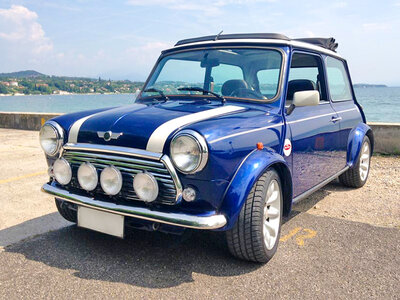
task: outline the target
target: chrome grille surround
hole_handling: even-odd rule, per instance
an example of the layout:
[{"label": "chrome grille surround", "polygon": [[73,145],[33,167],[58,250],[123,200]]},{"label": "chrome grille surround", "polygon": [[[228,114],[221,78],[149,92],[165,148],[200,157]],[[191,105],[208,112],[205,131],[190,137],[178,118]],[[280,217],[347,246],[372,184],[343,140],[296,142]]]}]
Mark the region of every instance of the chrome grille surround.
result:
[{"label": "chrome grille surround", "polygon": [[[82,144],[68,144],[64,145],[62,155],[71,165],[74,175],[69,187],[81,189],[76,177],[76,171],[80,164],[85,162],[89,162],[94,165],[99,172],[106,167],[111,165],[119,169],[123,177],[123,185],[120,193],[110,198],[118,199],[140,201],[133,188],[133,178],[135,174],[145,171],[153,175],[156,179],[159,186],[160,193],[154,203],[173,205],[180,201],[182,196],[182,186],[172,163],[168,156],[143,150],[124,147],[97,145],[80,143]],[[97,195],[106,196],[99,185],[92,193]]]}]

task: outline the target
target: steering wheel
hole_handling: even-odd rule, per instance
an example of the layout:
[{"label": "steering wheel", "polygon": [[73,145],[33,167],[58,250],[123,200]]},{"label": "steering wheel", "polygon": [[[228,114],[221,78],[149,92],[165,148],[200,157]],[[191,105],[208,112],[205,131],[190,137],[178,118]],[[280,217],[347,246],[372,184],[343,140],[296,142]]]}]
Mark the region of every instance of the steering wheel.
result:
[{"label": "steering wheel", "polygon": [[265,96],[260,93],[250,89],[244,88],[239,88],[231,92],[230,96],[234,97],[243,98],[248,98],[263,99],[267,99]]}]

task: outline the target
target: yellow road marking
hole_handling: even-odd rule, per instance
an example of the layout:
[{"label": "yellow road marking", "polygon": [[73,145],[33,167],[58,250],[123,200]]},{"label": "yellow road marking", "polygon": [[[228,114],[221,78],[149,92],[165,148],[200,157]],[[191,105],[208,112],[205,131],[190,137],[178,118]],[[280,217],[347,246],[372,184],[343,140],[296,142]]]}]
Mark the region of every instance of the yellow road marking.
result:
[{"label": "yellow road marking", "polygon": [[296,236],[296,242],[300,247],[304,246],[304,239],[310,239],[314,237],[315,237],[317,232],[311,229],[308,229],[306,228],[302,230],[308,233],[306,234]]},{"label": "yellow road marking", "polygon": [[41,175],[43,175],[47,173],[46,171],[40,171],[42,172],[37,172],[20,176],[16,177],[14,177],[6,179],[0,180],[0,184],[3,184],[19,180],[36,176]]},{"label": "yellow road marking", "polygon": [[281,243],[282,242],[285,242],[298,233],[302,228],[301,227],[297,227],[292,230],[286,235],[280,238]]},{"label": "yellow road marking", "polygon": [[[317,233],[318,232],[311,229],[305,228],[297,227],[293,229],[288,233],[288,234],[280,238],[281,243],[282,242],[285,242],[292,238],[292,237],[296,237],[295,238],[297,245],[301,247],[304,246],[305,242],[303,241],[306,239],[311,239],[315,237]],[[307,232],[304,234],[296,235],[300,232]]]}]

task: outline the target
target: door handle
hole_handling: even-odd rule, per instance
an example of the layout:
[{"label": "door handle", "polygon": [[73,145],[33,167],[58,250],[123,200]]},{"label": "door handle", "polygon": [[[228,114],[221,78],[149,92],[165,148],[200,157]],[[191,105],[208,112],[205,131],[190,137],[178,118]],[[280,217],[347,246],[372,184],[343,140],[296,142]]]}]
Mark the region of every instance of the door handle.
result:
[{"label": "door handle", "polygon": [[331,119],[331,122],[334,123],[335,123],[342,120],[342,117],[334,117],[334,115]]}]

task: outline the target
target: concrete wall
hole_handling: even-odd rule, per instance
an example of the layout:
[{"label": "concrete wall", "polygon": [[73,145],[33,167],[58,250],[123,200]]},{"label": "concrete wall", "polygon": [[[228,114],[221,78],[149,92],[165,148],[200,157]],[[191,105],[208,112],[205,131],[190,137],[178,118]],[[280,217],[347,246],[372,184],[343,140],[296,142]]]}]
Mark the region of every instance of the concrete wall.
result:
[{"label": "concrete wall", "polygon": [[[368,123],[374,131],[375,143],[375,152],[386,154],[400,154],[400,123]],[[36,113],[14,112],[0,112],[0,128],[6,128],[30,130],[39,130],[41,126],[45,121],[62,114],[52,113]]]},{"label": "concrete wall", "polygon": [[15,112],[0,112],[0,128],[24,129],[25,130],[39,130],[44,122],[62,114],[54,113],[37,113]]},{"label": "concrete wall", "polygon": [[374,135],[375,143],[375,147],[374,151],[379,153],[388,154],[400,154],[400,123],[381,123],[371,122],[367,124],[372,128]]}]

